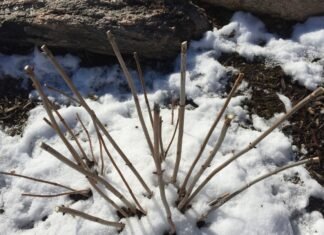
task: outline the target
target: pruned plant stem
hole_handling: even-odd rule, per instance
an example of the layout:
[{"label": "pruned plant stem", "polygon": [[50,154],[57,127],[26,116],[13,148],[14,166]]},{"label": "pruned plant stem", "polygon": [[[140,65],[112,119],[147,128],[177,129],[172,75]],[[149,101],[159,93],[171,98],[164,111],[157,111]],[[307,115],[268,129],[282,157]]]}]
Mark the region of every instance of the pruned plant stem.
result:
[{"label": "pruned plant stem", "polygon": [[119,206],[104,193],[96,184],[93,179],[89,178],[89,181],[91,185],[99,194],[102,198],[103,198],[110,204],[125,217],[125,218],[129,216],[125,210]]},{"label": "pruned plant stem", "polygon": [[176,125],[174,129],[174,131],[172,135],[171,139],[168,145],[164,155],[166,159],[169,150],[172,144],[176,134],[178,126],[179,126],[179,119],[177,119],[177,121]]},{"label": "pruned plant stem", "polygon": [[101,141],[104,149],[110,160],[121,178],[123,182],[127,188],[136,205],[137,205],[139,210],[144,214],[146,214],[146,212],[140,204],[132,190],[128,183],[126,179],[117,165],[109,151],[102,137],[101,135],[99,141]]},{"label": "pruned plant stem", "polygon": [[202,189],[217,173],[223,169],[232,162],[253,148],[267,136],[276,128],[296,112],[307,104],[318,96],[324,94],[324,88],[320,87],[321,88],[318,88],[309,95],[302,100],[300,101],[291,109],[284,115],[280,118],[269,128],[265,131],[257,138],[242,150],[234,154],[234,155],[219,166],[214,169],[205,179],[196,189],[192,194],[186,201],[181,208],[179,207],[181,211],[185,206],[189,204],[190,202]]},{"label": "pruned plant stem", "polygon": [[54,182],[40,179],[23,175],[22,174],[18,174],[10,172],[2,172],[1,170],[0,174],[5,175],[18,177],[23,178],[37,182],[51,185],[63,188],[73,192],[80,191],[67,186]]},{"label": "pruned plant stem", "polygon": [[[72,137],[75,141],[78,147],[82,154],[84,160],[88,162],[89,162],[89,160],[80,143],[75,135],[71,129],[67,124],[65,120],[51,102],[49,100],[49,103],[52,109],[59,118],[61,122],[64,126],[68,132]],[[53,127],[52,123],[50,126],[53,128]],[[49,120],[48,122],[50,123]]]},{"label": "pruned plant stem", "polygon": [[178,137],[177,148],[175,165],[172,177],[171,182],[176,183],[177,180],[177,176],[179,169],[181,159],[182,147],[183,138],[184,122],[185,110],[186,94],[185,90],[186,70],[186,59],[187,47],[187,43],[186,41],[181,43],[181,74],[180,89],[180,93],[179,114],[179,126]]},{"label": "pruned plant stem", "polygon": [[167,219],[170,225],[171,229],[171,234],[175,234],[176,230],[174,223],[173,223],[171,211],[168,203],[166,198],[165,189],[165,184],[163,178],[163,174],[161,165],[161,161],[159,159],[160,155],[159,154],[159,139],[160,133],[159,135],[160,123],[160,115],[159,117],[160,110],[159,105],[155,104],[153,112],[154,112],[153,124],[154,128],[153,127],[154,133],[154,161],[156,166],[156,170],[158,178],[158,181],[161,199],[165,209],[167,215]]},{"label": "pruned plant stem", "polygon": [[48,116],[50,119],[51,125],[56,133],[57,133],[64,144],[68,149],[73,157],[77,163],[81,165],[82,161],[79,155],[74,148],[69,142],[63,133],[55,119],[53,114],[51,110],[52,110],[52,106],[50,102],[44,92],[38,80],[37,80],[33,70],[29,65],[25,66],[25,70],[27,74],[30,78],[31,79],[43,102],[43,106],[46,111]]},{"label": "pruned plant stem", "polygon": [[186,201],[190,195],[194,187],[204,172],[210,165],[215,156],[222,144],[224,140],[228,129],[234,117],[233,115],[228,115],[225,119],[221,132],[216,144],[213,149],[210,153],[209,156],[201,166],[200,170],[197,173],[194,177],[190,186],[189,186],[185,196],[181,202],[180,201],[179,207],[181,208]]},{"label": "pruned plant stem", "polygon": [[66,192],[55,194],[38,194],[26,193],[22,193],[21,196],[38,197],[45,198],[49,198],[63,196],[77,194],[87,194],[89,193],[89,189],[87,190],[72,191]]},{"label": "pruned plant stem", "polygon": [[101,218],[90,215],[81,211],[62,206],[59,206],[55,208],[56,212],[60,212],[64,214],[69,214],[73,216],[77,216],[82,218],[88,220],[99,223],[105,225],[116,227],[116,228],[121,229],[125,227],[125,224],[117,222],[113,222],[102,219]]},{"label": "pruned plant stem", "polygon": [[66,97],[79,105],[80,105],[79,101],[73,97],[62,91],[56,88],[45,84],[45,86],[46,88],[62,95]]},{"label": "pruned plant stem", "polygon": [[133,53],[136,64],[137,69],[139,78],[143,91],[145,102],[148,110],[150,121],[153,128],[153,120],[152,113],[149,102],[147,95],[147,92],[145,83],[143,74],[139,60],[139,58],[137,52],[135,52]]},{"label": "pruned plant stem", "polygon": [[288,164],[275,170],[258,177],[240,188],[234,192],[226,195],[222,197],[216,199],[209,203],[210,209],[200,218],[202,219],[207,217],[210,212],[216,209],[217,209],[227,202],[241,193],[253,185],[261,181],[287,169],[301,165],[311,163],[319,163],[320,161],[319,157],[314,157],[316,158],[311,158],[295,162],[295,163]]},{"label": "pruned plant stem", "polygon": [[101,183],[102,184],[111,192],[117,197],[128,207],[133,211],[135,212],[136,211],[134,207],[120,192],[103,178],[74,163],[70,160],[68,159],[60,153],[48,145],[42,142],[41,147],[43,149],[61,161],[68,166],[82,174],[87,177],[89,177],[94,180]]},{"label": "pruned plant stem", "polygon": [[132,94],[134,99],[134,101],[138,115],[144,134],[150,150],[153,157],[153,145],[143,117],[142,111],[140,106],[139,101],[132,77],[128,70],[128,69],[122,56],[119,49],[114,37],[114,36],[111,31],[108,31],[107,34],[108,39],[117,58],[125,76]]},{"label": "pruned plant stem", "polygon": [[95,122],[106,137],[118,153],[125,162],[126,164],[131,170],[147,192],[150,198],[151,195],[152,197],[152,192],[147,185],[143,179],[124,153],[118,145],[102,123],[98,118],[95,113],[88,105],[85,101],[68,76],[61,65],[59,64],[51,52],[47,47],[48,46],[44,45],[41,48],[42,50],[49,59],[53,65],[57,70],[61,76],[62,78],[77,98],[80,104],[89,114],[94,122]]},{"label": "pruned plant stem", "polygon": [[184,181],[181,186],[179,195],[182,196],[185,194],[187,184],[190,177],[196,165],[201,157],[210,138],[214,130],[219,122],[225,111],[234,94],[241,83],[243,79],[244,75],[243,73],[239,73],[239,74],[228,96],[220,112],[218,113],[216,118],[214,122],[211,126],[200,148],[198,153],[191,166],[186,176]]},{"label": "pruned plant stem", "polygon": [[160,156],[161,164],[165,159],[165,153],[163,143],[162,128],[163,121],[161,115],[160,117],[160,121],[159,119],[160,123],[159,128],[159,132],[160,138],[159,136],[160,142]]},{"label": "pruned plant stem", "polygon": [[78,113],[76,115],[77,119],[80,123],[83,129],[87,136],[89,144],[91,154],[92,158],[92,159],[95,163],[97,162],[94,155],[93,147],[90,135],[88,131],[80,117]]}]

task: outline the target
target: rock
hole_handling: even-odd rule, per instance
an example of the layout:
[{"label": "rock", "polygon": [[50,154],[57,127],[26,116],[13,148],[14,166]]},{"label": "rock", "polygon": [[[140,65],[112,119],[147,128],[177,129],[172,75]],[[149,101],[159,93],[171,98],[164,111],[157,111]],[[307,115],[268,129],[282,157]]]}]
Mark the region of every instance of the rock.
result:
[{"label": "rock", "polygon": [[130,54],[136,51],[144,58],[165,59],[173,57],[178,54],[181,42],[185,40],[196,39],[202,36],[205,31],[209,30],[211,26],[204,11],[193,4],[186,1],[171,1],[117,0],[113,1],[103,0],[2,0],[0,4],[0,51],[7,53],[16,52],[23,49],[46,44],[50,47],[61,48],[77,51],[84,51],[108,55],[113,55],[112,49],[109,44],[106,35],[106,30],[112,30],[122,53]]},{"label": "rock", "polygon": [[206,2],[218,6],[222,6],[234,10],[241,10],[248,11],[253,13],[264,14],[288,20],[293,20],[302,21],[306,19],[311,16],[318,15],[324,15],[324,4],[323,0],[265,0],[261,1],[257,0],[199,0],[202,2]]}]

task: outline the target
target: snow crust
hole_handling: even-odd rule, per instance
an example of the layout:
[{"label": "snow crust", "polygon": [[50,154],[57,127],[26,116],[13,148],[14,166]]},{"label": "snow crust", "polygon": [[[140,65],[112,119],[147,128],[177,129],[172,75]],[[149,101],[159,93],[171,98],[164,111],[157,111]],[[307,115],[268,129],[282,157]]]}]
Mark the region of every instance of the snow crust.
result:
[{"label": "snow crust", "polygon": [[[177,189],[170,184],[166,188],[167,198],[171,207],[178,234],[215,234],[220,235],[247,234],[324,234],[324,220],[319,212],[306,213],[305,208],[311,195],[324,198],[324,191],[320,185],[310,177],[308,172],[302,167],[296,167],[257,184],[212,213],[208,218],[209,226],[201,229],[196,228],[196,218],[207,210],[208,202],[227,192],[231,192],[258,176],[294,160],[293,146],[290,139],[279,130],[275,130],[255,148],[231,164],[210,181],[193,202],[193,208],[182,214],[175,207]],[[315,17],[295,26],[291,39],[283,39],[267,32],[264,25],[260,20],[248,13],[237,12],[233,17],[230,24],[206,33],[203,39],[192,42],[188,52],[188,68],[186,84],[187,95],[200,107],[190,110],[186,110],[183,152],[178,181],[182,182],[209,128],[225,100],[224,95],[228,77],[233,68],[224,68],[216,59],[224,52],[236,52],[252,60],[256,56],[265,56],[271,64],[278,64],[295,80],[309,89],[313,89],[323,84],[324,44],[324,17]],[[168,228],[165,213],[160,199],[156,176],[152,174],[155,167],[139,123],[134,105],[125,86],[125,82],[118,66],[89,68],[79,67],[79,59],[70,55],[57,57],[67,70],[76,85],[100,119],[154,192],[154,199],[147,199],[143,194],[144,190],[128,168],[108,143],[108,147],[148,214],[140,219],[135,218],[121,219],[127,225],[121,234],[163,234]],[[117,234],[115,229],[66,215],[53,212],[56,205],[65,205],[113,221],[118,220],[114,209],[95,193],[90,200],[74,202],[66,197],[48,199],[21,197],[21,192],[46,193],[60,193],[61,189],[20,179],[0,175],[0,206],[5,212],[0,215],[0,230],[2,234]],[[10,137],[0,130],[0,171],[9,171],[58,182],[80,190],[88,187],[87,180],[78,173],[64,165],[40,148],[41,142],[45,142],[69,157],[67,149],[47,124],[41,120],[47,115],[41,105],[32,110],[22,137],[18,136]],[[270,126],[281,113],[269,120],[265,120],[255,115],[251,119],[254,130],[244,124],[250,118],[241,103],[250,95],[244,82],[240,88],[243,94],[232,99],[227,112],[236,115],[222,146],[205,175],[228,158],[233,151],[238,151],[251,142]],[[163,105],[166,99],[178,95],[180,80],[179,57],[175,62],[175,73],[162,75],[154,71],[147,71],[145,75],[149,90],[149,101],[162,104],[161,114],[163,118],[163,140],[165,145],[169,142],[174,128],[171,124],[171,111]],[[54,69],[36,48],[34,53],[26,56],[0,55],[0,74],[24,78],[23,67],[27,64],[33,64],[38,77],[43,82],[67,91]],[[81,126],[74,118],[77,112],[88,128],[94,142],[96,156],[100,155],[95,131],[90,118],[81,108],[69,105],[68,100],[64,97],[48,91],[52,99],[61,104],[60,112],[75,132],[79,133],[86,153],[90,154],[90,148]],[[105,178],[130,198],[119,176],[106,157]],[[174,143],[163,166],[166,180],[171,177],[175,159],[176,146]],[[221,130],[223,120],[215,130],[203,155],[204,160],[215,143]],[[139,96],[148,127],[149,121],[143,96]],[[288,98],[278,94],[288,110],[292,106]],[[296,175],[300,177],[300,182],[296,184],[286,180]],[[94,95],[98,96],[97,102],[90,98]],[[30,95],[37,98],[37,94],[34,92]],[[111,197],[119,204],[118,198]]]}]

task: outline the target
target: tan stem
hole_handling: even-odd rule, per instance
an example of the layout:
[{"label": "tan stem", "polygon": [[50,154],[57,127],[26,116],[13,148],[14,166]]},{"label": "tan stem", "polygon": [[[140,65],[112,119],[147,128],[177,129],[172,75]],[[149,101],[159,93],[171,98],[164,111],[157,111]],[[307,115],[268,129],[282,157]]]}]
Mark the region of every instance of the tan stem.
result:
[{"label": "tan stem", "polygon": [[[144,214],[146,214],[146,212],[140,204],[128,183],[122,172],[117,165],[115,161],[109,151],[102,137],[103,136],[100,136],[100,140],[102,143],[104,149],[106,153],[113,165],[116,170],[121,178],[123,182],[127,188],[136,205],[137,205],[140,211]],[[136,214],[136,211],[135,212]]]},{"label": "tan stem", "polygon": [[165,183],[163,179],[163,174],[161,165],[161,161],[159,159],[160,155],[159,154],[159,146],[160,140],[159,142],[160,133],[159,135],[160,123],[160,110],[159,105],[155,104],[154,106],[153,113],[154,111],[153,120],[154,142],[154,161],[156,166],[156,170],[158,178],[158,181],[161,199],[165,209],[167,216],[167,218],[171,228],[171,234],[175,234],[176,230],[174,223],[173,223],[171,211],[168,203],[167,200],[165,192]]},{"label": "tan stem", "polygon": [[232,115],[228,115],[225,119],[221,132],[216,144],[213,149],[210,153],[209,156],[201,166],[200,170],[197,173],[194,177],[191,184],[188,189],[185,196],[179,205],[179,208],[182,208],[183,205],[186,201],[190,195],[194,187],[202,175],[205,171],[210,165],[215,156],[222,144],[224,140],[228,129],[232,120],[233,120],[234,116]]},{"label": "tan stem", "polygon": [[202,218],[206,218],[209,213],[214,210],[220,207],[227,202],[255,184],[272,176],[290,168],[305,164],[312,163],[319,163],[320,161],[319,157],[314,157],[316,158],[312,158],[300,161],[294,163],[288,164],[275,170],[258,177],[240,188],[234,192],[230,194],[226,194],[226,195],[220,198],[218,198],[209,203],[210,208],[202,217]]},{"label": "tan stem", "polygon": [[200,148],[198,153],[191,166],[180,189],[180,195],[184,195],[185,193],[187,184],[190,177],[196,165],[201,157],[210,138],[214,130],[219,122],[225,111],[234,94],[241,83],[243,79],[244,75],[243,73],[239,73],[239,74],[222,108],[220,112],[218,113],[216,118],[214,122],[211,126]]},{"label": "tan stem", "polygon": [[187,43],[186,41],[181,43],[181,74],[180,89],[179,120],[179,126],[178,137],[177,148],[175,165],[172,177],[171,182],[176,183],[177,179],[177,176],[179,169],[181,159],[182,147],[183,138],[184,124],[185,109],[186,95],[185,89],[186,71],[186,59],[187,47]]},{"label": "tan stem", "polygon": [[72,188],[55,182],[44,180],[32,177],[27,176],[20,174],[18,174],[10,172],[2,172],[1,170],[0,174],[5,175],[18,177],[23,178],[37,182],[51,185],[63,188],[74,192],[79,191],[77,190]]},{"label": "tan stem", "polygon": [[152,155],[153,155],[153,145],[144,120],[141,108],[139,102],[137,94],[131,74],[130,74],[126,65],[124,59],[123,59],[117,44],[115,40],[114,36],[111,31],[108,31],[107,34],[108,39],[118,60],[121,67],[125,76],[132,94],[134,99],[134,101],[138,115],[144,134],[149,147]]},{"label": "tan stem", "polygon": [[89,177],[96,181],[101,183],[102,184],[111,192],[122,201],[125,205],[131,209],[133,208],[134,210],[134,207],[120,192],[103,178],[85,169],[78,165],[77,165],[57,151],[48,145],[42,142],[41,147],[43,149],[62,162],[68,166],[82,174],[87,177]]},{"label": "tan stem", "polygon": [[137,69],[140,82],[143,90],[144,96],[144,97],[148,111],[150,120],[152,126],[153,128],[153,120],[152,113],[149,102],[148,100],[146,87],[143,74],[139,60],[139,58],[137,52],[135,52],[133,53],[136,64]]},{"label": "tan stem", "polygon": [[143,179],[124,153],[106,129],[104,125],[102,123],[98,118],[95,113],[88,105],[83,98],[79,92],[71,81],[69,77],[66,73],[63,68],[57,61],[51,52],[47,47],[48,46],[44,45],[41,48],[42,50],[49,59],[61,76],[62,78],[77,98],[80,104],[89,114],[94,122],[95,122],[106,137],[118,153],[125,162],[126,164],[131,170],[147,192],[149,196],[152,196],[152,192],[147,185]]},{"label": "tan stem", "polygon": [[276,128],[296,112],[318,96],[324,94],[324,88],[320,87],[321,88],[318,88],[309,95],[302,100],[298,102],[295,106],[284,115],[280,118],[269,128],[265,131],[257,138],[247,146],[243,149],[235,154],[230,158],[212,171],[205,179],[196,189],[184,204],[184,206],[178,209],[182,210],[185,206],[189,204],[190,202],[202,189],[217,173],[223,169],[232,162],[253,148],[267,136]]},{"label": "tan stem", "polygon": [[49,198],[63,196],[77,194],[85,194],[85,195],[89,193],[89,189],[85,190],[73,191],[66,192],[55,194],[40,194],[26,193],[22,193],[21,196],[38,197],[45,198]]},{"label": "tan stem", "polygon": [[177,119],[177,121],[176,125],[174,129],[174,131],[172,135],[171,139],[168,145],[164,155],[166,159],[169,150],[172,144],[176,134],[179,124],[179,119]]},{"label": "tan stem", "polygon": [[101,224],[110,226],[115,227],[119,229],[121,229],[125,227],[125,224],[117,222],[113,222],[102,219],[101,218],[90,215],[81,211],[80,211],[66,207],[60,206],[59,206],[55,208],[56,212],[60,212],[64,214],[69,214],[73,216],[77,216],[82,218],[88,220],[99,223]]}]

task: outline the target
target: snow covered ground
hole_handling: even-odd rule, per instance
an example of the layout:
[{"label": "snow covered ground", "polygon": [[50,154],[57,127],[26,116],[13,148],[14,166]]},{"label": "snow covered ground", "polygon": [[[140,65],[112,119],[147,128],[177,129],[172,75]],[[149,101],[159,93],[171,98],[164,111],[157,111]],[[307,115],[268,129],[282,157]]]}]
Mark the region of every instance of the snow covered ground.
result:
[{"label": "snow covered ground", "polygon": [[[206,186],[193,202],[193,208],[182,214],[175,208],[177,189],[170,184],[166,187],[167,197],[172,211],[178,234],[212,234],[223,235],[246,234],[298,234],[324,234],[324,218],[319,212],[306,213],[305,208],[311,195],[324,199],[324,189],[312,179],[303,167],[296,167],[257,184],[212,213],[208,218],[209,226],[200,229],[196,228],[196,218],[207,210],[208,202],[225,193],[233,191],[257,176],[295,160],[291,140],[280,131],[276,130],[255,148],[228,166]],[[238,12],[233,16],[230,24],[206,33],[202,40],[191,42],[188,54],[188,67],[186,87],[188,97],[193,99],[200,107],[186,110],[183,153],[178,180],[182,182],[209,128],[225,100],[223,97],[227,80],[232,69],[223,67],[217,60],[222,52],[236,52],[251,59],[255,56],[265,56],[269,65],[278,64],[290,75],[302,85],[312,90],[324,84],[324,17],[314,17],[302,24],[296,25],[291,38],[285,40],[267,32],[262,22],[250,14]],[[162,234],[169,228],[159,194],[156,176],[152,174],[155,167],[143,134],[131,96],[123,88],[125,81],[118,65],[108,67],[86,68],[80,67],[78,58],[68,55],[59,58],[84,96],[98,95],[98,101],[87,99],[88,104],[95,110],[98,116],[152,189],[155,195],[151,200],[143,196],[144,190],[110,145],[108,147],[130,183],[136,195],[148,213],[140,219],[135,217],[120,220],[127,225],[121,234]],[[54,194],[62,191],[58,188],[21,179],[0,175],[0,208],[5,211],[0,216],[0,234],[116,234],[116,229],[54,212],[55,205],[65,205],[113,221],[119,220],[114,209],[95,193],[89,200],[74,202],[66,196],[49,199],[22,197],[21,193],[25,192]],[[11,137],[0,130],[0,171],[12,171],[26,175],[54,181],[79,189],[88,188],[88,181],[77,172],[69,168],[41,149],[40,144],[45,142],[69,157],[68,151],[59,138],[43,120],[46,114],[42,106],[37,106],[32,110],[22,137],[18,136]],[[282,114],[277,114],[269,121],[254,115],[252,119],[254,130],[244,127],[244,122],[249,119],[246,109],[240,104],[250,94],[244,81],[240,88],[243,94],[232,99],[227,112],[235,114],[236,118],[230,127],[222,147],[212,162],[213,166],[218,165],[229,157],[232,151],[239,151],[267,128]],[[0,55],[0,73],[25,78],[23,67],[27,64],[33,65],[40,81],[67,91],[54,69],[38,50],[28,56],[10,56]],[[149,90],[149,101],[163,104],[166,99],[178,95],[180,81],[179,66],[179,58],[175,62],[175,72],[168,75],[162,75],[154,71],[146,71],[145,76]],[[61,104],[60,112],[84,142],[84,149],[90,154],[88,142],[80,124],[76,121],[75,116],[77,112],[88,128],[94,142],[96,156],[100,155],[94,128],[89,117],[80,107],[68,106],[68,99],[49,91],[50,98]],[[128,192],[107,158],[106,159],[105,177],[129,197]],[[163,119],[163,139],[165,144],[169,142],[174,126],[170,125],[171,111],[162,106],[161,114]],[[176,148],[174,143],[164,165],[166,179],[170,178],[173,170]],[[222,124],[221,122],[214,132],[203,155],[204,160],[215,143],[220,132]],[[149,121],[143,95],[139,95],[140,100],[148,126]],[[297,172],[301,180],[296,184],[284,179],[293,177]],[[280,95],[286,106],[290,106],[286,96]],[[34,91],[31,96],[38,97]]]}]

